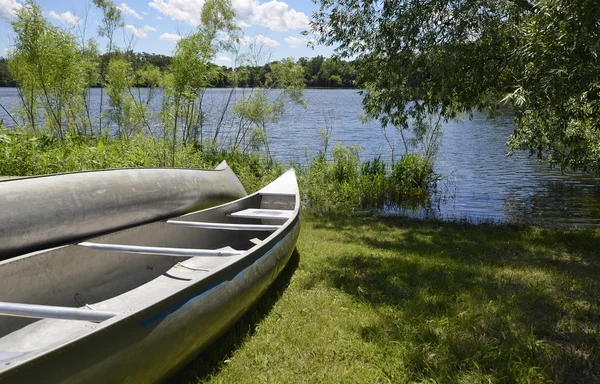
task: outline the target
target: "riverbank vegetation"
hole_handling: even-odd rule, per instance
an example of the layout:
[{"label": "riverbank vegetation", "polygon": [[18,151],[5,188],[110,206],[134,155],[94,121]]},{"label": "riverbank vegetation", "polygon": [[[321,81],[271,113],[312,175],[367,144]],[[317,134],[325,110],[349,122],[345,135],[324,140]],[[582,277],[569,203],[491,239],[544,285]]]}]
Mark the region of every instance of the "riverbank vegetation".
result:
[{"label": "riverbank vegetation", "polygon": [[[290,165],[279,164],[259,151],[245,151],[213,146],[208,142],[201,148],[178,141],[173,149],[172,141],[138,133],[125,140],[106,135],[97,137],[77,134],[68,134],[60,139],[53,136],[0,128],[0,176],[21,176],[113,168],[146,167],[168,167],[173,163],[182,168],[210,169],[225,159],[240,179],[248,192],[253,192],[275,179]],[[382,209],[385,204],[414,205],[427,204],[429,190],[435,186],[437,178],[430,163],[419,154],[406,155],[391,166],[377,158],[371,161],[360,162],[357,147],[346,148],[338,144],[332,151],[332,160],[327,160],[325,151],[313,158],[309,165],[295,164],[297,174],[305,207],[320,212],[354,213]]]},{"label": "riverbank vegetation", "polygon": [[[269,146],[269,127],[277,123],[290,103],[304,106],[303,92],[308,75],[313,81],[326,81],[346,64],[340,61],[318,57],[308,60],[285,59],[260,67],[261,56],[240,52],[240,28],[236,25],[230,2],[225,0],[208,0],[204,6],[201,23],[194,32],[178,41],[172,58],[153,61],[166,66],[161,68],[151,62],[152,57],[133,54],[115,43],[113,36],[124,25],[119,8],[110,0],[93,0],[103,17],[97,34],[108,42],[102,55],[96,40],[81,40],[71,32],[52,25],[34,1],[18,9],[16,19],[12,24],[15,33],[14,48],[7,63],[11,74],[16,82],[20,106],[10,114],[12,128],[0,130],[0,174],[14,176],[116,167],[167,167],[210,168],[225,158],[241,177],[247,189],[252,191],[274,178],[283,167],[274,163]],[[325,130],[323,150],[306,164],[296,165],[306,205],[318,211],[334,210],[348,212],[383,208],[387,204],[407,201],[425,203],[437,179],[433,171],[437,134],[440,124],[415,124],[415,136],[409,140],[403,136],[405,152],[396,159],[392,147],[392,164],[386,164],[377,158],[361,163],[358,149],[336,146],[328,153],[328,134]],[[223,75],[236,85],[253,86],[240,96],[232,87],[219,111],[211,111],[212,119],[209,123],[203,102],[206,89],[219,82]],[[236,71],[227,71],[211,63],[220,51],[242,58]],[[92,104],[89,88],[100,84],[100,101]],[[134,87],[143,83],[143,89]]]},{"label": "riverbank vegetation", "polygon": [[420,221],[398,218],[394,219],[321,216],[304,214],[296,253],[274,286],[249,313],[207,351],[190,364],[172,380],[178,383],[268,382],[455,383],[591,383],[600,380],[600,305],[599,260],[600,232],[594,229],[562,230],[505,227]]},{"label": "riverbank vegetation", "polygon": [[390,165],[377,158],[362,163],[359,159],[359,148],[353,147],[347,148],[337,144],[332,151],[333,161],[327,161],[324,155],[314,157],[307,167],[301,168],[300,175],[301,191],[306,202],[307,208],[319,212],[353,213],[374,211],[383,211],[385,207],[400,206],[407,208],[427,205],[430,189],[435,187],[438,177],[435,173],[431,163],[421,155],[417,153],[406,154],[398,161]]}]

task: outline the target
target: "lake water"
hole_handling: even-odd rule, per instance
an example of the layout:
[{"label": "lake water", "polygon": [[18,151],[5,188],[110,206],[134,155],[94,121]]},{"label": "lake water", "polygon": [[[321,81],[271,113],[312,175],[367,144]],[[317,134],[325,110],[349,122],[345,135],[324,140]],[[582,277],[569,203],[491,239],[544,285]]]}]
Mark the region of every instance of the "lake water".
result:
[{"label": "lake water", "polygon": [[[466,116],[462,122],[448,122],[443,125],[443,135],[435,169],[447,178],[438,185],[438,191],[432,196],[433,206],[415,213],[388,209],[387,214],[405,214],[431,217],[531,224],[547,226],[600,226],[600,179],[582,174],[563,174],[557,169],[552,169],[523,153],[507,157],[506,141],[514,129],[514,122],[509,113],[489,121],[485,115],[476,115],[470,120]],[[322,147],[319,130],[327,126],[331,128],[330,148],[338,142],[347,145],[358,145],[362,147],[361,159],[368,160],[380,155],[384,160],[391,161],[391,151],[377,122],[361,123],[359,118],[362,113],[361,96],[354,90],[323,90],[311,89],[305,91],[306,109],[297,105],[289,105],[280,121],[267,127],[271,140],[270,149],[275,158],[283,162],[304,163]],[[208,90],[204,100],[208,121],[208,130],[218,118],[229,94],[227,89]],[[18,104],[16,89],[0,88],[0,104],[9,109]],[[399,136],[389,129],[391,141],[396,144],[396,154],[402,150]],[[93,104],[99,106],[99,91],[95,88],[92,93]],[[230,128],[234,116],[225,114],[225,126]],[[0,109],[0,118],[10,125],[8,117]],[[233,99],[242,97],[244,90],[237,90]],[[159,98],[153,104],[159,106]]]}]

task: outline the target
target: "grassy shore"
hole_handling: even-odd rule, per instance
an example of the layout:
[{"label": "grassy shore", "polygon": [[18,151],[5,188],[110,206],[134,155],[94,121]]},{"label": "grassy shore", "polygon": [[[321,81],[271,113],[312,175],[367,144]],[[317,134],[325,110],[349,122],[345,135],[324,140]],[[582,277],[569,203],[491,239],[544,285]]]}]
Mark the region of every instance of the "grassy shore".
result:
[{"label": "grassy shore", "polygon": [[425,222],[406,219],[335,218],[304,215],[302,230],[295,254],[284,272],[258,305],[210,348],[173,378],[176,383],[350,382],[503,383],[582,382],[600,382],[600,230],[551,230]]}]

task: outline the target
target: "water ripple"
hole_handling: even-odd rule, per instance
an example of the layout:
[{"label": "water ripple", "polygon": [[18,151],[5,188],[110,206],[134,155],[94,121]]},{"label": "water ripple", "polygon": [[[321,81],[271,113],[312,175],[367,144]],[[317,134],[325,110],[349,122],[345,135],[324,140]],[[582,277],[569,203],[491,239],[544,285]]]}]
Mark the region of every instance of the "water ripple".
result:
[{"label": "water ripple", "polygon": [[[506,141],[514,129],[514,121],[509,112],[493,120],[488,120],[485,115],[475,114],[472,119],[465,118],[462,122],[449,122],[444,124],[442,141],[436,164],[437,173],[448,176],[432,196],[432,207],[415,211],[408,211],[397,208],[387,208],[387,214],[407,214],[412,216],[494,221],[554,226],[600,226],[600,179],[579,173],[565,174],[529,157],[527,153],[519,153],[507,158]],[[322,146],[319,129],[331,127],[330,148],[337,143],[362,146],[361,159],[367,160],[380,156],[387,161],[391,161],[391,150],[377,122],[360,123],[359,117],[362,113],[361,98],[354,90],[312,90],[305,90],[307,109],[297,105],[290,105],[279,123],[267,127],[271,140],[270,149],[275,157],[282,162],[306,163]],[[216,89],[207,91],[205,101],[208,135],[219,115],[230,90]],[[0,88],[0,103],[9,108],[18,102],[16,89]],[[390,139],[399,155],[402,147],[399,135],[389,128]],[[10,125],[8,117],[1,111],[0,118]],[[230,112],[225,117],[225,122],[231,122],[233,118]],[[92,97],[98,97],[98,89],[92,91]],[[235,99],[241,97],[242,91],[238,91]],[[161,105],[158,98],[153,105]]]}]

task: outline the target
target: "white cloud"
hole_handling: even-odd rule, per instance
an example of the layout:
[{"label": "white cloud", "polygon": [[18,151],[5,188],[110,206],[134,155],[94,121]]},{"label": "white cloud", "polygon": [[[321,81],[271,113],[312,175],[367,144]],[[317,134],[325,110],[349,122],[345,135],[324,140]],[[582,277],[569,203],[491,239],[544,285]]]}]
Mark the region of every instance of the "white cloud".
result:
[{"label": "white cloud", "polygon": [[266,27],[274,31],[286,31],[292,29],[301,29],[309,27],[309,19],[303,12],[299,12],[293,9],[289,9],[289,5],[283,1],[272,0],[261,4],[258,0],[233,0],[233,6],[236,12],[236,16],[239,20]]},{"label": "white cloud", "polygon": [[314,39],[304,38],[293,37],[289,36],[291,37],[285,37],[284,40],[287,44],[288,43],[291,48],[295,48],[299,46],[306,46],[310,44],[314,44],[315,40]]},{"label": "white cloud", "polygon": [[[299,12],[293,9],[289,9],[289,5],[284,2],[276,0],[260,3],[259,0],[232,0],[232,5],[235,11],[238,22],[242,27],[252,24],[266,27],[275,31],[286,31],[292,29],[300,29],[309,27],[309,19],[303,12]],[[204,0],[152,0],[149,4],[150,7],[154,8],[166,16],[174,20],[183,21],[193,26],[197,26],[200,22],[200,17]]]},{"label": "white cloud", "polygon": [[253,37],[248,36],[244,36],[240,39],[240,43],[241,45],[245,45],[247,46],[252,44],[256,44],[260,46],[273,47],[279,46],[281,44],[280,43],[268,37],[261,34],[259,34]]},{"label": "white cloud", "polygon": [[148,36],[147,32],[156,31],[156,28],[151,27],[147,25],[141,28],[136,28],[135,26],[131,25],[127,25],[126,24],[125,29],[130,31],[135,36],[139,38],[147,38]]},{"label": "white cloud", "polygon": [[65,24],[76,25],[81,21],[81,18],[73,14],[69,11],[59,14],[53,11],[50,11],[48,15],[52,18],[56,19]]},{"label": "white cloud", "polygon": [[118,8],[120,9],[122,13],[133,16],[141,20],[143,17],[139,15],[136,11],[131,8],[125,3],[123,2]]},{"label": "white cloud", "polygon": [[160,21],[161,19],[162,21],[162,18],[159,14],[158,16],[157,14],[156,19]]},{"label": "white cloud", "polygon": [[237,25],[241,28],[246,28],[251,26],[252,25],[243,21],[238,21]]},{"label": "white cloud", "polygon": [[127,25],[126,24],[125,29],[130,31],[135,36],[139,38],[144,38],[148,37],[148,35],[144,29],[140,28],[136,28],[135,26],[131,25]]},{"label": "white cloud", "polygon": [[224,62],[230,64],[234,61],[230,58],[226,56],[217,56],[215,60],[216,61]]},{"label": "white cloud", "polygon": [[170,33],[162,33],[159,38],[160,40],[171,41],[175,42],[179,41],[182,37],[178,35]]},{"label": "white cloud", "polygon": [[179,20],[195,26],[199,24],[202,6],[204,4],[204,0],[153,0],[147,4],[173,20]]},{"label": "white cloud", "polygon": [[0,0],[0,19],[8,20],[13,19],[16,15],[16,10],[23,6],[15,0]]}]

